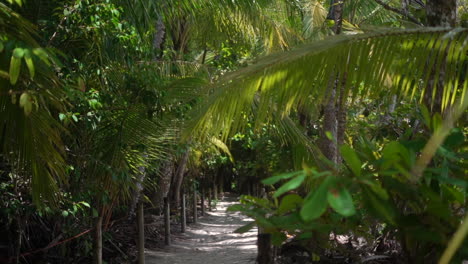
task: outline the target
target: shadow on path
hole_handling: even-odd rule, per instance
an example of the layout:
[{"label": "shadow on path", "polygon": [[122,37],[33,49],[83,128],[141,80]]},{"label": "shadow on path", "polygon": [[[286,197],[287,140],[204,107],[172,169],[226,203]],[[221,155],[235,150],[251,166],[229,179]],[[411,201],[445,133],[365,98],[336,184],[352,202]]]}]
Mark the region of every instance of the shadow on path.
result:
[{"label": "shadow on path", "polygon": [[237,202],[237,197],[227,196],[217,204],[217,210],[212,212],[206,212],[204,217],[199,218],[199,223],[188,226],[185,234],[179,234],[172,237],[172,245],[159,250],[146,250],[146,263],[151,264],[234,264],[255,263],[257,251],[256,241],[257,237],[257,230],[255,229],[243,234],[232,233],[234,230],[248,223],[253,220],[237,213],[226,212],[227,207]]}]

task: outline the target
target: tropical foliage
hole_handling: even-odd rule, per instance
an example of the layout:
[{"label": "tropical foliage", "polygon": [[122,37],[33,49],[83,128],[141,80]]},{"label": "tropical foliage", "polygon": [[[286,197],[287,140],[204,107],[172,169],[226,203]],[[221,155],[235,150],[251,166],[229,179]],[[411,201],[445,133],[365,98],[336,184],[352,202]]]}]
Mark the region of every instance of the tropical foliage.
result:
[{"label": "tropical foliage", "polygon": [[[64,0],[42,1],[0,0],[0,253],[0,261],[15,263],[48,262],[102,263],[102,258],[118,262],[132,262],[135,254],[122,251],[116,226],[125,223],[133,226],[136,204],[150,206],[153,214],[161,214],[163,197],[170,197],[174,206],[178,206],[181,192],[196,184],[201,194],[212,193],[209,198],[216,201],[218,192],[229,191],[242,193],[240,204],[229,209],[249,215],[255,220],[238,231],[243,232],[257,226],[264,232],[272,234],[272,244],[284,248],[293,244],[307,252],[310,261],[330,261],[338,255],[356,262],[366,262],[372,254],[399,263],[446,263],[468,259],[466,205],[468,183],[466,161],[466,109],[468,105],[468,12],[466,1],[298,0],[294,1],[274,0],[246,1],[208,0],[147,1],[139,0]],[[348,238],[347,245],[337,240],[340,235]],[[358,247],[352,245],[365,240],[368,246]]]}]

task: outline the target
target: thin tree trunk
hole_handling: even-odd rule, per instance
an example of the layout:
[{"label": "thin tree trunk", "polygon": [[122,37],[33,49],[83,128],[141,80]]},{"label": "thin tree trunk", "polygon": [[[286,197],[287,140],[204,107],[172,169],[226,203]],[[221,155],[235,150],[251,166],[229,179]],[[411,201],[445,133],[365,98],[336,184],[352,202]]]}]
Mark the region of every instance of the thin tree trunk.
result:
[{"label": "thin tree trunk", "polygon": [[208,190],[208,208],[211,213],[212,210],[212,191],[210,187]]},{"label": "thin tree trunk", "polygon": [[142,201],[141,200],[138,204],[137,216],[138,222],[138,264],[145,264],[145,248],[144,219],[144,205]]},{"label": "thin tree trunk", "polygon": [[[146,169],[143,165],[138,168],[139,174],[137,177],[137,180],[135,185],[135,189],[133,193],[132,202],[130,207],[129,218],[129,219],[133,217],[134,215],[136,206],[140,199],[141,193],[143,190],[143,183],[146,177]],[[146,159],[148,158],[148,154],[143,154],[143,158]]]},{"label": "thin tree trunk", "polygon": [[103,263],[102,256],[102,246],[103,248],[102,241],[102,227],[103,217],[101,213],[99,213],[99,215],[96,219],[95,223],[94,240],[94,264],[101,264]]},{"label": "thin tree trunk", "polygon": [[184,192],[182,192],[181,203],[181,233],[185,233],[186,229],[186,196]]},{"label": "thin tree trunk", "polygon": [[205,194],[203,186],[201,189],[201,215],[204,216],[205,214]]},{"label": "thin tree trunk", "polygon": [[166,245],[170,245],[171,243],[170,234],[171,236],[170,225],[170,205],[168,197],[165,197],[164,200],[164,216],[165,234],[165,243]]},{"label": "thin tree trunk", "polygon": [[197,217],[198,219],[197,210],[197,194],[196,185],[194,182],[193,187],[193,223],[197,223]]},{"label": "thin tree trunk", "polygon": [[257,242],[258,246],[258,250],[257,263],[260,264],[272,264],[273,262],[272,250],[271,241],[271,234],[263,233],[259,234],[258,233],[258,238]]}]

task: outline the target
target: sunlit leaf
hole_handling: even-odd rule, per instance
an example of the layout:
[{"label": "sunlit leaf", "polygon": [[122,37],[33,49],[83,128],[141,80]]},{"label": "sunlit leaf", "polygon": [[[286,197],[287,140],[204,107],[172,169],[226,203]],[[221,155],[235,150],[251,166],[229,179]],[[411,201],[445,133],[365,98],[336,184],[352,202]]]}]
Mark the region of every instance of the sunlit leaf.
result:
[{"label": "sunlit leaf", "polygon": [[271,185],[276,183],[280,181],[281,180],[288,179],[304,173],[303,171],[295,171],[297,172],[293,172],[282,174],[275,176],[262,180],[262,183],[267,185]]},{"label": "sunlit leaf", "polygon": [[284,184],[274,193],[273,197],[278,197],[287,192],[294,189],[298,188],[302,183],[305,179],[306,177],[307,176],[302,174],[297,176]]},{"label": "sunlit leaf", "polygon": [[21,63],[21,58],[18,58],[14,56],[11,57],[9,73],[10,77],[10,82],[12,85],[16,84],[17,81],[20,73]]},{"label": "sunlit leaf", "polygon": [[23,93],[20,97],[19,104],[23,109],[25,114],[28,115],[31,113],[33,104],[32,103],[32,97],[27,93]]}]

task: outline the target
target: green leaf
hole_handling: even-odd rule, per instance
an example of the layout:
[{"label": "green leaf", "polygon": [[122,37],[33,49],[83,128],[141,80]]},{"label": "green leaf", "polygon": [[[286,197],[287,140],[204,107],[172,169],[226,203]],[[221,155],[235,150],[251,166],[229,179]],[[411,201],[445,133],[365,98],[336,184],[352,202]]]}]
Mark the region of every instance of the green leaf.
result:
[{"label": "green leaf", "polygon": [[13,51],[13,57],[20,59],[24,56],[25,52],[25,50],[21,48],[15,48]]},{"label": "green leaf", "polygon": [[29,115],[31,113],[32,109],[32,100],[31,96],[27,93],[23,93],[20,97],[19,103],[20,107],[21,107],[24,109],[24,113],[27,115]]},{"label": "green leaf", "polygon": [[356,212],[351,195],[347,189],[342,187],[337,189],[333,188],[329,190],[327,195],[327,199],[331,207],[338,213],[346,217],[353,216]]},{"label": "green leaf", "polygon": [[236,204],[229,206],[227,209],[228,212],[232,212],[243,211],[245,210],[244,206],[240,204]]},{"label": "green leaf", "polygon": [[3,52],[4,48],[4,46],[3,42],[0,41],[0,52]]},{"label": "green leaf", "polygon": [[327,205],[327,195],[328,187],[334,180],[334,176],[328,176],[322,183],[314,192],[310,193],[306,199],[305,198],[304,204],[301,210],[300,214],[304,221],[310,221],[315,219],[321,216],[325,212]]},{"label": "green leaf", "polygon": [[35,48],[34,50],[33,48],[33,53],[41,59],[46,65],[50,66],[51,64],[49,60],[49,56],[46,51],[42,48]]},{"label": "green leaf", "polygon": [[298,175],[304,174],[304,172],[302,171],[295,171],[297,172],[293,172],[282,174],[275,176],[262,180],[262,183],[266,185],[271,185],[276,183],[281,180],[286,179],[288,179],[294,177]]},{"label": "green leaf", "polygon": [[68,211],[64,210],[63,212],[62,210],[62,215],[63,217],[67,217],[69,215]]},{"label": "green leaf", "polygon": [[279,208],[278,206],[278,214],[283,214],[287,212],[295,209],[300,205],[303,203],[303,198],[296,194],[289,194],[282,198]]},{"label": "green leaf", "polygon": [[430,114],[428,108],[424,105],[423,104],[420,108],[422,116],[423,116],[423,120],[425,124],[428,128],[430,128],[432,123],[431,121]]},{"label": "green leaf", "polygon": [[21,59],[14,56],[12,56],[11,59],[9,72],[10,78],[10,82],[12,85],[16,84],[17,81],[20,73],[21,63]]},{"label": "green leaf", "polygon": [[340,151],[342,155],[343,158],[353,173],[358,177],[361,175],[361,169],[362,163],[354,150],[350,147],[346,145],[342,145],[344,146],[341,146]]},{"label": "green leaf", "polygon": [[276,198],[289,191],[295,189],[299,187],[305,179],[306,177],[306,175],[302,174],[292,179],[284,184],[277,190],[273,196],[274,197]]},{"label": "green leaf", "polygon": [[31,54],[32,53],[28,50],[25,50],[24,57],[27,67],[28,67],[31,78],[34,78],[35,74],[35,68]]},{"label": "green leaf", "polygon": [[362,188],[363,199],[364,197],[364,202],[366,202],[368,208],[378,216],[385,220],[389,223],[393,225],[395,225],[395,214],[396,214],[393,206],[388,201],[381,199],[372,192],[365,187]]},{"label": "green leaf", "polygon": [[235,233],[244,233],[249,231],[256,226],[256,222],[254,221],[255,222],[251,222],[241,227],[237,228],[234,232]]}]

